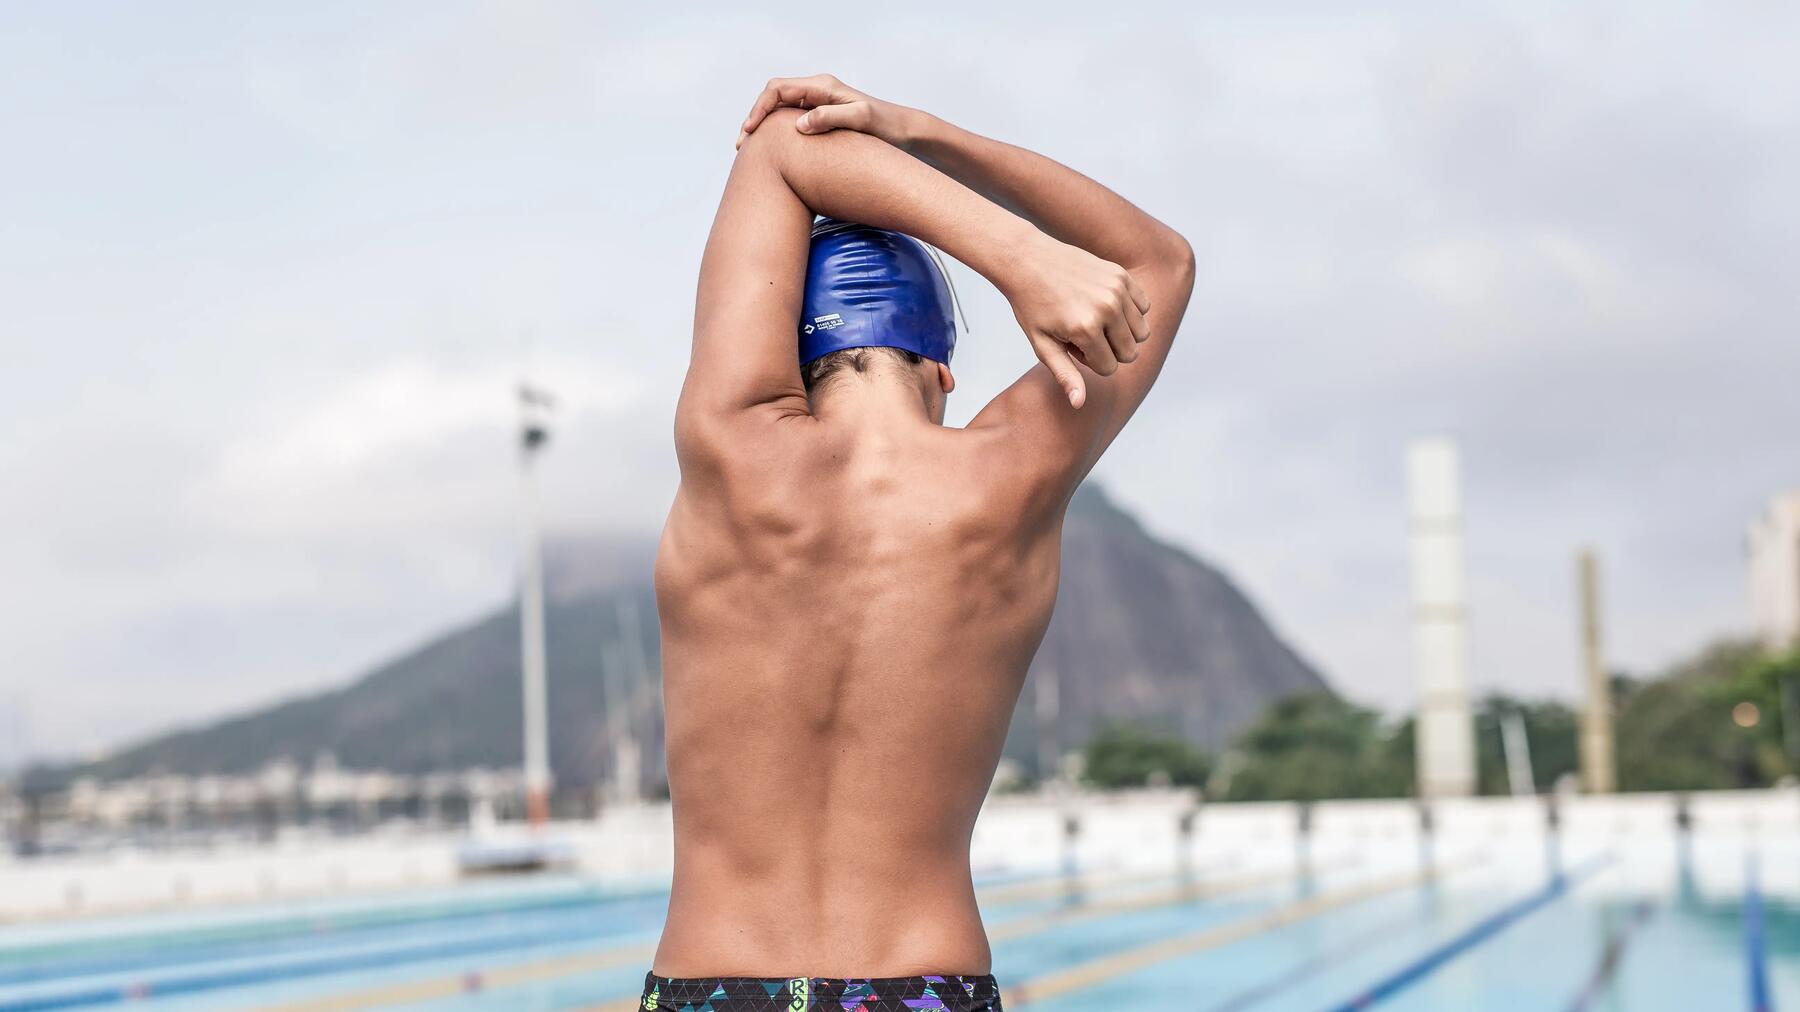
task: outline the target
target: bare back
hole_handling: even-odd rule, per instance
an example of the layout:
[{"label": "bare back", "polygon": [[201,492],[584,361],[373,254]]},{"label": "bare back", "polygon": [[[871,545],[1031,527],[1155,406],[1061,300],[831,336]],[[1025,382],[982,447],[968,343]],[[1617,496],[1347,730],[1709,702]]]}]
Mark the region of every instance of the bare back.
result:
[{"label": "bare back", "polygon": [[920,425],[875,443],[801,415],[775,424],[778,460],[723,473],[709,496],[680,493],[664,533],[656,575],[663,639],[670,785],[677,823],[675,885],[656,972],[876,976],[987,972],[990,957],[970,882],[968,845],[1027,668],[1048,623],[1056,592],[1061,504],[1022,524],[1022,487],[996,466],[988,433]]}]

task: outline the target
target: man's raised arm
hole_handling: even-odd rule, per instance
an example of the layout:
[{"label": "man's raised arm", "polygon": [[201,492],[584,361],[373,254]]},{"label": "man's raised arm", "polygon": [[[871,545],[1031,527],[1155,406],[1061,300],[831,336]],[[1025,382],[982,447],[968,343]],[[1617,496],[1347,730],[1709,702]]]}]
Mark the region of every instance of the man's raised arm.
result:
[{"label": "man's raised arm", "polygon": [[1065,358],[1076,348],[1097,371],[1110,373],[1135,354],[1133,333],[1144,327],[1132,280],[1121,267],[1051,238],[1037,227],[925,163],[874,137],[846,131],[811,137],[794,129],[795,110],[773,112],[765,129],[742,143],[703,257],[696,308],[694,348],[677,415],[678,448],[689,435],[723,428],[712,423],[757,416],[806,414],[807,402],[797,363],[797,328],[812,213],[905,232],[939,247],[993,281],[1012,302],[1040,354]]},{"label": "man's raised arm", "polygon": [[[1047,157],[964,130],[922,113],[915,122],[907,149],[999,203],[1013,209],[1055,238],[1124,267],[1147,294],[1147,335],[1131,364],[1113,374],[1088,377],[1085,411],[1071,412],[1053,396],[1058,383],[1042,366],[1031,370],[981,413],[1008,424],[1047,425],[1059,432],[1067,460],[1076,477],[1085,475],[1120,432],[1159,377],[1191,296],[1196,268],[1191,247],[1177,232],[1094,180]],[[977,426],[990,419],[977,417]]]},{"label": "man's raised arm", "polygon": [[[1019,316],[1042,362],[983,411],[973,424],[999,423],[1023,425],[1032,431],[1034,447],[1067,455],[1066,465],[1084,475],[1134,412],[1158,376],[1191,294],[1195,272],[1192,249],[1178,233],[1100,184],[1044,156],[965,131],[928,114],[872,98],[828,76],[771,81],[743,126],[752,140],[767,131],[766,119],[785,106],[810,109],[791,125],[805,134],[857,131],[877,136],[921,159],[993,201],[1018,213],[1054,239],[1124,268],[1136,286],[1144,329],[1134,329],[1135,348],[1118,350],[1117,361],[1130,364],[1115,370],[1080,347],[1084,370],[1044,351],[1024,313]],[[1018,313],[1019,300],[1002,286]],[[1086,404],[1082,410],[1070,410],[1069,404]]]}]

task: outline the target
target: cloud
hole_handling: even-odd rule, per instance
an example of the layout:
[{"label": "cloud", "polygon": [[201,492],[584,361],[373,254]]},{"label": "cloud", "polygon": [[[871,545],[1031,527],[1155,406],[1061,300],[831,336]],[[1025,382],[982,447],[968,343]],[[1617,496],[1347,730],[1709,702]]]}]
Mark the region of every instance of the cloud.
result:
[{"label": "cloud", "polygon": [[[511,496],[511,447],[519,415],[504,369],[491,366],[451,370],[426,362],[405,359],[356,375],[274,427],[240,433],[223,448],[216,471],[199,485],[194,504],[210,525],[265,539],[336,538],[347,526],[382,537],[397,537],[405,527],[428,517],[435,523],[494,510],[493,496],[467,493],[496,488]],[[638,377],[589,361],[542,362],[536,372],[554,380],[554,424],[577,429],[599,420],[628,418],[645,398]]]}]

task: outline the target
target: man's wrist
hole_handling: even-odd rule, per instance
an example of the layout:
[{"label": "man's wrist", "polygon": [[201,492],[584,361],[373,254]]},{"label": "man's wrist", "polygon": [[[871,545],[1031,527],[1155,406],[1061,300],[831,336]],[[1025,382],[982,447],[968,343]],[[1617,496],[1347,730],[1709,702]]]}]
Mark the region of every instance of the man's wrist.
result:
[{"label": "man's wrist", "polygon": [[969,262],[969,266],[975,269],[1009,297],[1014,286],[1029,271],[1039,243],[1046,237],[1033,223],[997,205],[990,205],[994,213],[991,221],[985,224],[985,233],[978,238],[978,248],[982,253],[981,262]]}]

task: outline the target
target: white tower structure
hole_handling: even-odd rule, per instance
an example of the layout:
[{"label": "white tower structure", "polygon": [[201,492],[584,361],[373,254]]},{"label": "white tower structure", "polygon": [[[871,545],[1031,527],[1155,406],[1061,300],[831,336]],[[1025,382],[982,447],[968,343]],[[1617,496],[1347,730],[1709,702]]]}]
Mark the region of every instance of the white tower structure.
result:
[{"label": "white tower structure", "polygon": [[1764,646],[1772,652],[1800,646],[1800,491],[1792,491],[1772,498],[1763,514],[1749,527],[1748,548],[1752,606],[1757,630]]},{"label": "white tower structure", "polygon": [[1416,745],[1420,796],[1425,799],[1468,796],[1475,788],[1475,763],[1472,720],[1467,689],[1468,649],[1461,497],[1457,448],[1449,438],[1415,440],[1407,450],[1416,665],[1420,689]]},{"label": "white tower structure", "polygon": [[547,417],[553,400],[543,391],[522,384],[518,392],[521,414],[520,441],[520,465],[523,525],[519,579],[521,663],[523,683],[524,761],[527,814],[531,825],[541,825],[548,820],[551,773],[548,759],[546,661],[541,534],[537,508],[534,469],[535,457],[549,438]]}]

